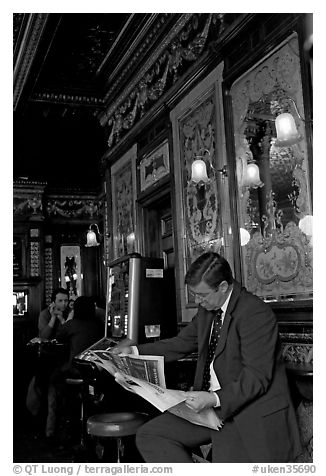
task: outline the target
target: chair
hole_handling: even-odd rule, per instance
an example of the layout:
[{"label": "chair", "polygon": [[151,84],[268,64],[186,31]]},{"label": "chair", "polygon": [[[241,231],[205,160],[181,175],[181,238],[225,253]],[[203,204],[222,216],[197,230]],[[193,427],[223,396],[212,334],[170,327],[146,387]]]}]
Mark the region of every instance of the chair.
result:
[{"label": "chair", "polygon": [[[93,437],[112,438],[116,440],[117,444],[117,463],[120,463],[120,458],[124,453],[124,447],[122,437],[135,435],[138,428],[148,420],[148,415],[144,413],[130,412],[118,412],[114,413],[108,413],[96,414],[88,418],[87,423],[87,433]],[[102,451],[100,457],[102,457],[104,449],[105,448],[101,447]]]}]

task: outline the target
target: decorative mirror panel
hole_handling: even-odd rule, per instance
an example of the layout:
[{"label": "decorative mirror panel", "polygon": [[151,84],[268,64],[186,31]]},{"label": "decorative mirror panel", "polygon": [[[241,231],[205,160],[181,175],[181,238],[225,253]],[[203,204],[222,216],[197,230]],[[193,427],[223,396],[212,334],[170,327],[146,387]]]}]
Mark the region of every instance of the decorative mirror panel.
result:
[{"label": "decorative mirror panel", "polygon": [[[247,289],[268,301],[290,301],[312,298],[312,211],[307,151],[298,41],[295,33],[276,50],[236,81],[230,90],[232,99],[236,158],[238,225],[240,237],[243,280]],[[285,146],[279,146],[276,137],[275,118],[283,112],[292,113],[301,140],[296,143]],[[258,166],[260,178],[253,180],[249,177],[249,167]]]},{"label": "decorative mirror panel", "polygon": [[[227,231],[230,227],[228,179],[219,171],[226,163],[222,93],[221,89],[223,70],[222,63],[214,70],[181,101],[171,113],[171,118],[173,130],[174,169],[176,185],[176,209],[179,270],[179,291],[181,298],[182,321],[189,321],[198,307],[184,284],[184,276],[191,262],[206,251],[213,251],[223,254],[232,264],[232,255],[230,243],[230,235]],[[202,156],[206,166],[208,181],[196,183],[192,182],[192,165],[197,156]]]}]

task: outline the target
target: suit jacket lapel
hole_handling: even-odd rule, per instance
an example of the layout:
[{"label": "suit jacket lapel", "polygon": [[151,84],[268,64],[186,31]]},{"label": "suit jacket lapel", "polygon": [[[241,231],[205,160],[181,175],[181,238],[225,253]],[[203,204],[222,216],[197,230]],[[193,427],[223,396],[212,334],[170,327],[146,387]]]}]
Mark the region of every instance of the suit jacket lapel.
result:
[{"label": "suit jacket lapel", "polygon": [[232,293],[223,321],[220,337],[217,344],[215,352],[215,356],[219,355],[223,350],[225,346],[227,337],[228,331],[232,317],[232,312],[234,308],[239,297],[241,291],[241,287],[239,283],[234,282]]},{"label": "suit jacket lapel", "polygon": [[217,344],[214,355],[216,356],[221,353],[225,346],[228,331],[229,327],[232,317],[227,311],[226,313],[223,322],[221,330],[220,337]]},{"label": "suit jacket lapel", "polygon": [[202,316],[200,322],[203,326],[202,331],[198,334],[202,336],[201,337],[199,344],[199,352],[199,354],[202,348],[202,352],[204,355],[204,361],[205,361],[208,351],[209,341],[212,323],[214,317],[214,313],[209,311],[203,310],[203,314],[207,314]]}]

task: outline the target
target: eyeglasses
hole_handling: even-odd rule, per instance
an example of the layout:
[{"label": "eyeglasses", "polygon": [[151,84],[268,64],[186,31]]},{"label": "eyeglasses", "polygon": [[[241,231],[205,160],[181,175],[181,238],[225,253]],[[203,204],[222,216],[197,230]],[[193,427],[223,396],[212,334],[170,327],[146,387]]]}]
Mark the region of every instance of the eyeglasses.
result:
[{"label": "eyeglasses", "polygon": [[211,292],[205,293],[197,293],[189,289],[189,291],[190,295],[194,297],[194,299],[200,302],[206,301],[210,298],[212,294],[216,293],[218,290],[219,286],[214,290],[209,291]]}]

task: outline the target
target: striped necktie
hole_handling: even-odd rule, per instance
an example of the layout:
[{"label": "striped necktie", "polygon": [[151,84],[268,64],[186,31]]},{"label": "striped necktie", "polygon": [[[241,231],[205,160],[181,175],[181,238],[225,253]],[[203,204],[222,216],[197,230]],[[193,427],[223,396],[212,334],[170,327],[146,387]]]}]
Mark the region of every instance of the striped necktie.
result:
[{"label": "striped necktie", "polygon": [[218,309],[214,317],[211,335],[210,339],[208,352],[205,364],[204,371],[202,389],[204,391],[208,391],[210,387],[210,365],[213,359],[218,340],[220,336],[220,333],[222,325],[222,313],[223,315],[222,309]]}]

